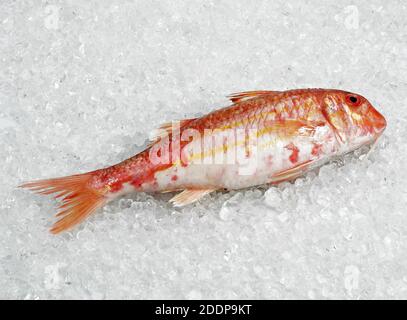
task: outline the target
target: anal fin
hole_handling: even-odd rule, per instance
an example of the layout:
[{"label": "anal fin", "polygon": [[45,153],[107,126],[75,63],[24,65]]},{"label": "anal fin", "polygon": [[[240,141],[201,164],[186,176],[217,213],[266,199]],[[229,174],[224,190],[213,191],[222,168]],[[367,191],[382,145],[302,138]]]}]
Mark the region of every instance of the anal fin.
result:
[{"label": "anal fin", "polygon": [[195,202],[203,197],[208,194],[216,190],[216,189],[212,188],[210,189],[186,189],[169,200],[173,205],[177,207],[181,207],[192,203]]}]

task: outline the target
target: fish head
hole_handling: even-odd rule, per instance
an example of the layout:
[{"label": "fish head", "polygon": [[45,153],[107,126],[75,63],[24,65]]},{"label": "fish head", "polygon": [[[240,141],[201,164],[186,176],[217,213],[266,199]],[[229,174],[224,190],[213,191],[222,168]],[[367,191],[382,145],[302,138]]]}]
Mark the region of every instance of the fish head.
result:
[{"label": "fish head", "polygon": [[333,129],[339,143],[347,149],[352,149],[375,142],[380,136],[386,128],[386,120],[367,99],[360,95],[345,91],[333,90],[328,92],[323,96],[322,111]]}]

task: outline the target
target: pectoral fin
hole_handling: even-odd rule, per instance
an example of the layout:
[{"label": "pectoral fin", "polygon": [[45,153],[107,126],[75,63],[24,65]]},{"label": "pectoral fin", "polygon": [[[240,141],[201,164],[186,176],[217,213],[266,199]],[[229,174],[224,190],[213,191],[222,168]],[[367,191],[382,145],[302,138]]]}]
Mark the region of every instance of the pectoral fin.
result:
[{"label": "pectoral fin", "polygon": [[284,181],[288,181],[296,178],[300,176],[306,172],[308,168],[309,164],[313,161],[309,161],[305,162],[287,170],[282,171],[272,176],[270,183],[276,184]]},{"label": "pectoral fin", "polygon": [[288,181],[292,180],[304,174],[309,171],[319,167],[328,161],[326,160],[328,159],[317,159],[315,160],[309,160],[299,164],[296,166],[292,168],[278,172],[272,176],[269,182],[273,184],[282,183],[280,182]]}]

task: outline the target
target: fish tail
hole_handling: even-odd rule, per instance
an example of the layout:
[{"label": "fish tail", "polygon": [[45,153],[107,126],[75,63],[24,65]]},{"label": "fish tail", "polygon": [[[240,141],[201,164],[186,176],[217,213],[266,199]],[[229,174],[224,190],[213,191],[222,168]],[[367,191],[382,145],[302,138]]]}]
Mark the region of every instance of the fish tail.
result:
[{"label": "fish tail", "polygon": [[36,193],[46,195],[53,194],[56,199],[62,198],[62,202],[59,207],[59,211],[56,216],[61,218],[51,227],[50,233],[57,234],[71,228],[79,223],[105,204],[108,199],[105,195],[107,191],[103,189],[95,189],[90,183],[91,179],[95,175],[91,172],[82,174],[50,179],[41,180],[24,183],[18,187],[29,189]]}]

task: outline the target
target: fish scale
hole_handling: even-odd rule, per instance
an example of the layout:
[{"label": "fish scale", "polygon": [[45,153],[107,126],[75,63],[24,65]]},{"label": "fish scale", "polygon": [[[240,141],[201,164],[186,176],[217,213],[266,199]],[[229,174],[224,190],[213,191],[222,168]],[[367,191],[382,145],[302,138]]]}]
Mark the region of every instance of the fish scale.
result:
[{"label": "fish scale", "polygon": [[274,184],[294,179],[337,156],[375,142],[387,126],[385,119],[362,95],[334,89],[297,89],[285,91],[250,91],[229,95],[232,105],[212,112],[202,117],[163,124],[158,131],[157,138],[142,152],[113,166],[77,175],[25,183],[21,186],[42,194],[53,194],[62,199],[58,219],[50,231],[57,234],[74,226],[111,200],[130,192],[162,192],[183,191],[169,200],[177,207],[195,202],[211,192],[222,189],[230,190],[265,184]]}]

